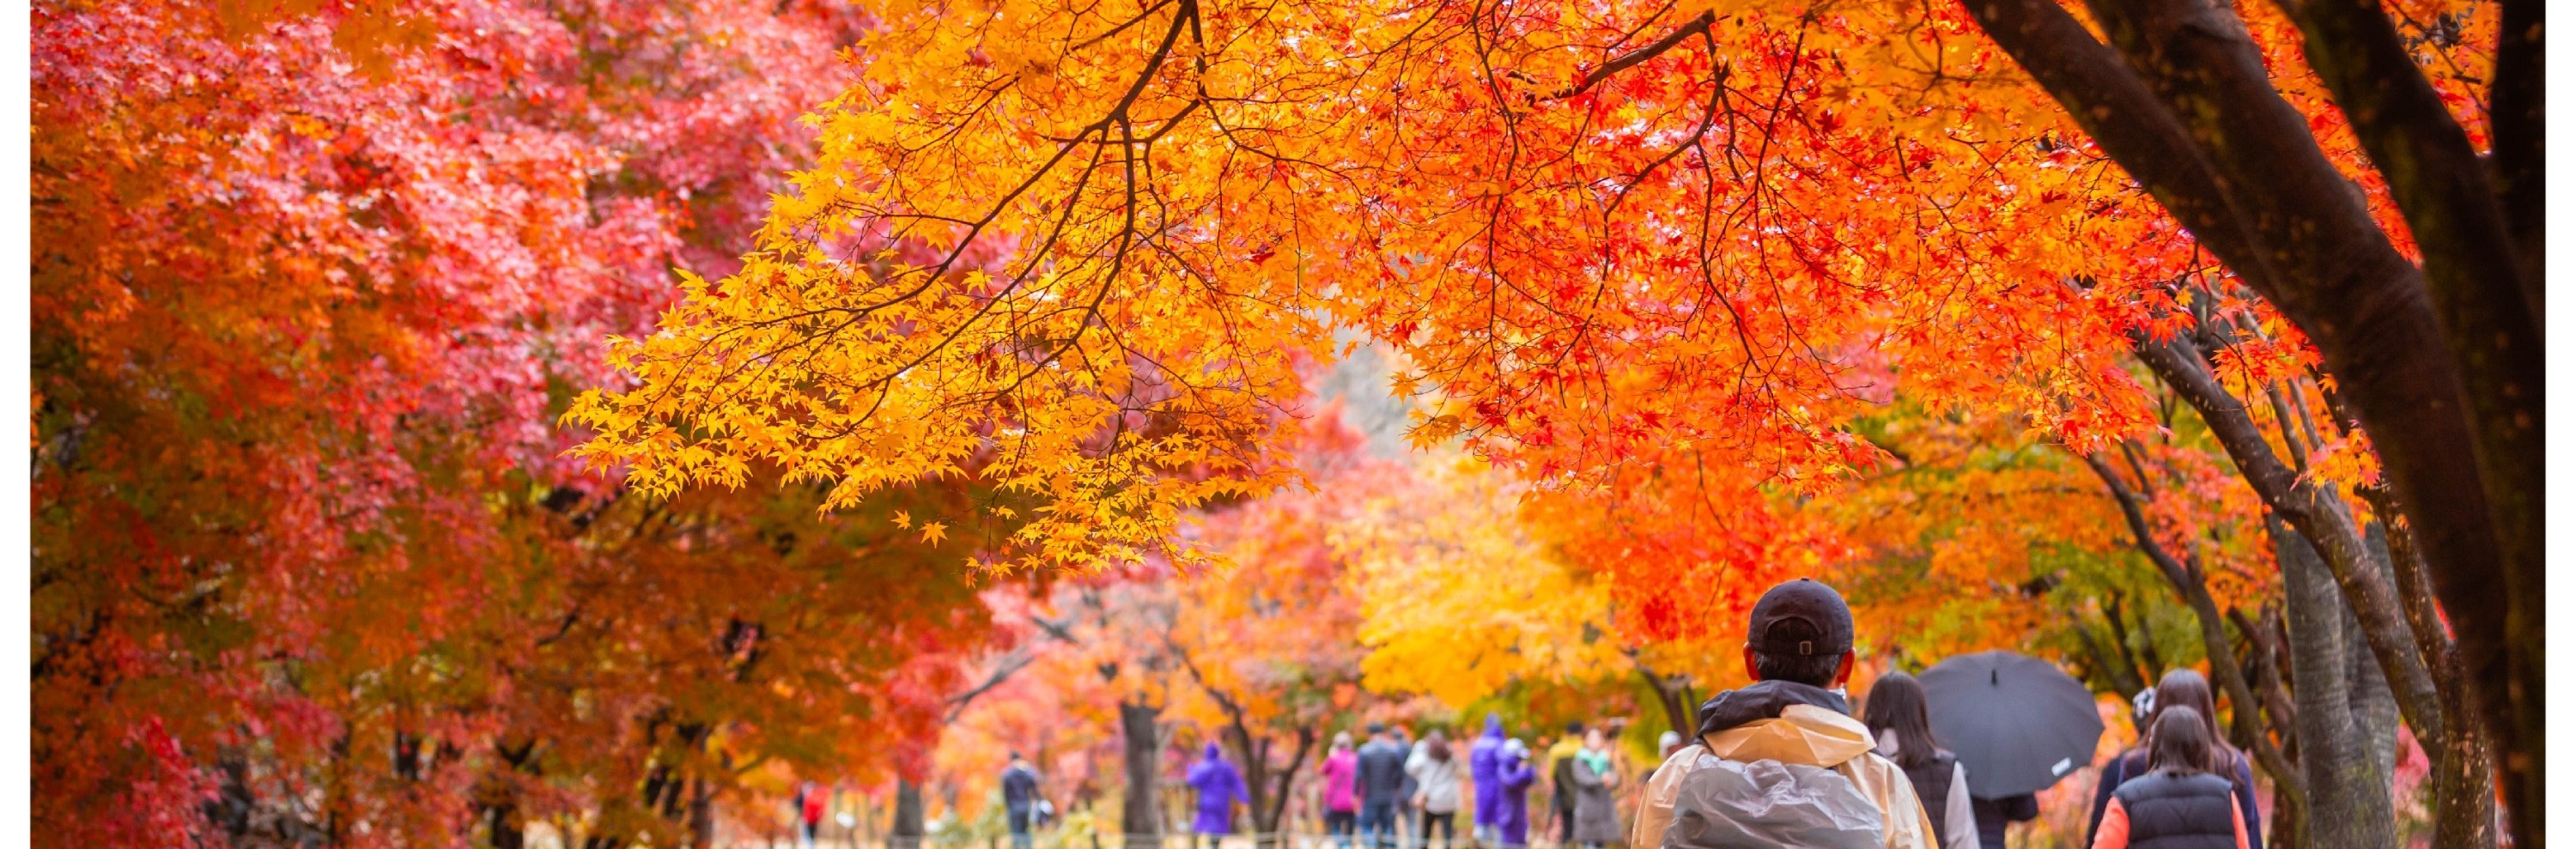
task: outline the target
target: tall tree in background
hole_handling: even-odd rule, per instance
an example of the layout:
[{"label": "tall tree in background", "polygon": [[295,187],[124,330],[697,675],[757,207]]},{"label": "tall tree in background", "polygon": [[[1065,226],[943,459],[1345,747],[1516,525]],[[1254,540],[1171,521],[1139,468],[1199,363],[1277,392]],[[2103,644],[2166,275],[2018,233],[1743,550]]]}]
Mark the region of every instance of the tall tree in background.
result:
[{"label": "tall tree in background", "polygon": [[1289,832],[1286,814],[1303,771],[1322,762],[1329,720],[1349,707],[1343,696],[1359,683],[1362,646],[1350,636],[1359,628],[1359,603],[1348,578],[1349,564],[1333,544],[1333,529],[1356,513],[1398,468],[1364,454],[1361,437],[1344,425],[1340,405],[1326,405],[1301,425],[1295,448],[1313,489],[1286,492],[1211,512],[1196,528],[1202,542],[1223,557],[1220,566],[1179,579],[1175,626],[1165,637],[1172,655],[1185,671],[1197,698],[1179,700],[1177,714],[1196,719],[1233,751],[1247,785],[1251,832],[1262,847],[1281,844]]},{"label": "tall tree in background", "polygon": [[857,36],[855,12],[710,4],[448,3],[290,10],[146,1],[39,5],[34,14],[35,569],[33,578],[36,830],[51,845],[144,846],[186,840],[365,845],[405,841],[517,843],[535,822],[598,845],[703,843],[730,806],[756,804],[761,769],[868,772],[888,765],[850,750],[855,739],[916,734],[937,717],[914,695],[949,676],[986,633],[956,565],[969,550],[939,545],[937,510],[976,516],[962,481],[912,486],[845,518],[818,515],[810,493],[764,474],[769,496],[642,499],[560,457],[579,438],[555,425],[571,388],[603,381],[599,338],[644,327],[669,298],[670,267],[730,269],[776,178],[811,149],[793,118],[837,88],[831,54]]}]

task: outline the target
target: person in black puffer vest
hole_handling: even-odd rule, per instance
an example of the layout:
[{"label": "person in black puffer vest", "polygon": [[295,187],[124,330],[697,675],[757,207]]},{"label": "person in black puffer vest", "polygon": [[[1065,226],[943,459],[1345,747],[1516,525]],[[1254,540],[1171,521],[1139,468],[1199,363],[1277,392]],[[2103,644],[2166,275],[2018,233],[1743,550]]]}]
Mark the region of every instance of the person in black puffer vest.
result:
[{"label": "person in black puffer vest", "polygon": [[[2254,793],[2254,780],[2248,756],[2226,744],[2215,718],[2214,696],[2206,678],[2191,668],[2176,668],[2166,673],[2148,694],[2150,707],[2141,728],[2151,728],[2164,709],[2187,706],[2196,710],[2210,729],[2212,771],[2233,781],[2238,809],[2244,817],[2249,843],[2259,846],[2263,843],[2262,818]],[[2138,746],[2112,759],[2101,769],[2082,847],[2090,846],[2111,795],[2125,780],[2147,773],[2149,741],[2142,738]]]},{"label": "person in black puffer vest", "polygon": [[2250,849],[2244,817],[2234,802],[2232,782],[2212,772],[2211,745],[2206,723],[2193,708],[2176,706],[2164,710],[2151,727],[2148,772],[2125,781],[2114,791],[2091,849]]},{"label": "person in black puffer vest", "polygon": [[1878,746],[1878,753],[1896,763],[1905,772],[1932,825],[1938,849],[1981,849],[1964,768],[1954,754],[1938,747],[1929,723],[1927,698],[1919,681],[1904,672],[1891,672],[1875,680],[1866,696],[1864,720]]}]

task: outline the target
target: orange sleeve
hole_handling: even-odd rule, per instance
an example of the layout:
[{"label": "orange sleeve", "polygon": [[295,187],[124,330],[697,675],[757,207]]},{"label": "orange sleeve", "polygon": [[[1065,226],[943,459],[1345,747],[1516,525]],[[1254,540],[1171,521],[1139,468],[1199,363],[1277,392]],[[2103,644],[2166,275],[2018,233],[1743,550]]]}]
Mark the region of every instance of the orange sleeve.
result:
[{"label": "orange sleeve", "polygon": [[2251,849],[2247,828],[2242,808],[2234,804],[2231,798],[2230,808],[2234,825],[2235,838],[2238,849]]},{"label": "orange sleeve", "polygon": [[[2093,843],[2091,849],[2127,849],[2129,841],[2129,821],[2122,802],[2115,797],[2109,801]],[[2240,849],[2245,849],[2242,845],[2241,815],[2238,829]]]}]

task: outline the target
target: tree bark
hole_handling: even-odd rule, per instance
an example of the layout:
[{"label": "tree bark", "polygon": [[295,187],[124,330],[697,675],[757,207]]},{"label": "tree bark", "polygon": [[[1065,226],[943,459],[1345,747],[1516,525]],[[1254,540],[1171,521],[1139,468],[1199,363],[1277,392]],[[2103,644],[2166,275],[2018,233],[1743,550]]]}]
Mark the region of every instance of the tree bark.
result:
[{"label": "tree bark", "polygon": [[[2458,671],[2456,652],[2426,595],[2411,539],[2402,533],[2392,537],[2381,524],[2361,530],[2340,498],[2280,463],[2241,400],[2221,385],[2207,369],[2202,347],[2226,343],[2223,338],[2200,344],[2185,336],[2162,342],[2137,338],[2138,354],[2162,380],[2201,413],[2251,487],[2311,545],[2331,569],[2356,620],[2346,633],[2361,636],[2376,659],[2375,686],[2393,686],[2394,704],[2432,757],[2482,758],[2489,762],[2435,763],[2436,849],[2492,846],[2492,764],[2479,718],[2457,709],[2473,703],[2469,679]],[[2376,509],[2393,513],[2387,492],[2364,493]],[[2295,446],[2298,435],[2284,431],[2283,440]],[[2394,739],[2385,746],[2393,759]]]},{"label": "tree bark", "polygon": [[[2188,335],[2160,341],[2140,335],[2133,338],[2135,352],[2163,382],[2192,406],[2218,439],[2243,478],[2273,512],[2283,518],[2326,562],[2360,623],[2354,634],[2365,639],[2386,681],[2397,683],[2398,702],[2408,723],[2421,739],[2441,739],[2444,733],[2436,682],[2427,667],[2385,564],[2384,545],[2374,551],[2343,502],[2311,477],[2298,474],[2277,457],[2244,401],[2220,384],[2205,362],[2204,347]],[[2284,438],[2294,444],[2299,436],[2285,430]],[[2206,332],[2223,332],[2205,325]]]},{"label": "tree bark", "polygon": [[895,794],[893,815],[889,828],[889,849],[919,849],[926,834],[924,806],[920,784],[906,778],[899,778]]},{"label": "tree bark", "polygon": [[1159,778],[1162,743],[1158,706],[1123,700],[1119,706],[1126,778],[1122,809],[1122,826],[1125,849],[1160,849],[1162,831],[1159,804]]},{"label": "tree bark", "polygon": [[1689,686],[1688,676],[1665,676],[1650,668],[1632,652],[1632,656],[1637,674],[1646,682],[1655,694],[1671,729],[1687,741],[1697,735],[1696,709],[1687,698],[1686,690]]},{"label": "tree bark", "polygon": [[[2541,433],[2540,337],[2533,280],[2512,300],[2493,298],[2493,281],[2468,280],[2457,264],[2420,270],[2396,250],[2349,183],[2326,157],[2303,118],[2273,87],[2261,56],[2230,7],[2210,0],[2095,0],[2087,5],[2117,49],[2103,43],[2054,0],[1965,0],[1970,15],[2198,240],[2307,333],[2365,424],[2414,525],[2440,597],[2458,632],[2461,661],[2470,678],[2500,684],[2479,690],[2481,708],[2498,740],[2518,845],[2540,846],[2542,720]],[[2527,187],[2539,173],[2539,10],[2526,0],[2506,9],[2521,26],[2500,47],[2497,100],[2513,118],[2498,142],[2500,170],[2517,175],[2508,208],[2537,210]],[[2476,216],[2420,207],[2409,218],[2430,215],[2455,228]],[[2485,180],[2446,168],[2435,180]],[[2329,79],[2367,76],[2321,68]],[[2345,49],[2343,45],[2311,45],[2311,52]]]},{"label": "tree bark", "polygon": [[2285,599],[2288,605],[2292,661],[2296,672],[2299,733],[2310,810],[2321,813],[2306,823],[2313,846],[2341,849],[2394,849],[2396,838],[2388,775],[2379,770],[2367,729],[2354,710],[2353,656],[2346,627],[2348,610],[2325,565],[2306,540],[2272,520],[2268,522],[2282,569]]},{"label": "tree bark", "polygon": [[1269,765],[1270,739],[1254,740],[1248,727],[1239,722],[1231,722],[1226,730],[1228,743],[1245,766],[1246,786],[1251,797],[1248,804],[1256,846],[1267,848],[1284,844],[1285,837],[1280,826],[1294,780],[1301,770],[1315,742],[1315,732],[1311,726],[1301,725],[1295,730],[1296,748],[1284,769],[1272,770]]},{"label": "tree bark", "polygon": [[715,845],[714,835],[713,792],[705,779],[691,779],[689,783],[689,794],[687,806],[687,819],[689,830],[689,846],[693,849],[712,849]]},{"label": "tree bark", "polygon": [[2496,846],[2494,754],[2474,705],[2476,682],[2469,682],[2444,694],[2443,710],[2456,724],[2448,736],[2426,749],[2433,761],[2432,785],[2433,811],[2432,849],[2485,849]]}]

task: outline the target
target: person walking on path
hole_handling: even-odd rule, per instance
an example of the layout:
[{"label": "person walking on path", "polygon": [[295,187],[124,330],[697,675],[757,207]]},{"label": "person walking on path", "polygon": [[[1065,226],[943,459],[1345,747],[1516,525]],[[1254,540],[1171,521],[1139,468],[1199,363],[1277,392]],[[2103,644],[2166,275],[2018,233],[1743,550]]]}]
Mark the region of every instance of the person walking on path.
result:
[{"label": "person walking on path", "polygon": [[[1415,776],[1408,770],[1403,772],[1396,794],[1396,838],[1399,849],[1412,849],[1416,846],[1415,839],[1419,811],[1415,799],[1418,788]],[[1420,749],[1421,743],[1411,738],[1407,729],[1399,725],[1394,731],[1397,745],[1407,764]]]},{"label": "person walking on path", "polygon": [[1234,765],[1225,760],[1217,743],[1209,742],[1205,746],[1202,760],[1192,766],[1185,779],[1186,783],[1197,791],[1198,799],[1192,832],[1206,838],[1206,846],[1212,849],[1217,846],[1221,837],[1231,833],[1231,817],[1235,803],[1249,801],[1242,777]]},{"label": "person walking on path", "polygon": [[1571,840],[1587,849],[1601,849],[1608,844],[1617,842],[1622,838],[1613,791],[1618,784],[1619,775],[1614,768],[1605,733],[1598,727],[1585,732],[1581,747],[1572,758],[1571,776],[1575,798],[1571,818],[1573,822]]},{"label": "person walking on path", "polygon": [[1469,765],[1475,797],[1471,836],[1479,846],[1490,846],[1497,842],[1495,826],[1501,794],[1498,773],[1500,750],[1506,740],[1499,714],[1488,713],[1483,733],[1473,741],[1470,747]]},{"label": "person walking on path", "polygon": [[[2108,802],[2122,782],[2147,772],[2153,733],[2163,713],[2173,708],[2190,708],[2204,721],[2211,744],[2211,772],[2231,781],[2233,795],[2252,841],[2259,844],[2262,836],[2260,811],[2256,803],[2250,759],[2224,742],[2215,720],[2214,695],[2208,682],[2199,672],[2185,668],[2167,672],[2150,692],[2148,714],[2144,727],[2150,730],[2145,741],[2106,764],[2099,779],[2086,833],[2087,846],[2094,839],[2104,818]],[[2000,849],[2000,843],[1988,848]]]},{"label": "person walking on path", "polygon": [[1350,735],[1345,731],[1334,736],[1330,752],[1321,769],[1324,781],[1324,797],[1325,823],[1327,834],[1337,839],[1338,849],[1352,849],[1352,836],[1356,829],[1358,803],[1355,784],[1357,761]]},{"label": "person walking on path", "polygon": [[819,835],[819,828],[824,816],[830,792],[809,780],[800,786],[797,800],[800,825],[799,836],[801,848],[812,849]]},{"label": "person walking on path", "polygon": [[1552,828],[1559,846],[1574,845],[1574,818],[1577,787],[1573,772],[1575,758],[1582,748],[1581,739],[1586,727],[1580,722],[1569,722],[1565,729],[1565,734],[1548,747],[1544,761],[1550,793],[1549,811],[1552,816]]},{"label": "person walking on path", "polygon": [[[1817,845],[1819,838],[1886,849],[1931,849],[1932,827],[1902,769],[1879,754],[1866,726],[1850,717],[1844,698],[1831,690],[1846,684],[1853,667],[1853,628],[1849,608],[1833,589],[1809,578],[1774,585],[1751,610],[1742,658],[1753,685],[1716,695],[1701,706],[1698,740],[1675,752],[1650,780],[1640,803],[1630,847],[1662,847],[1676,822],[1676,805],[1685,787],[1696,788],[1688,823],[1695,831],[1713,823],[1758,834],[1778,845]],[[1873,835],[1845,828],[1826,812],[1851,807],[1873,809],[1880,820]],[[1714,770],[1720,775],[1694,782],[1700,772]]]},{"label": "person walking on path", "polygon": [[1031,849],[1033,842],[1032,830],[1037,803],[1041,800],[1038,776],[1018,751],[1012,751],[1001,777],[1001,783],[1008,827],[1014,849]]},{"label": "person walking on path", "polygon": [[2164,706],[2150,728],[2148,770],[2125,781],[2114,791],[2090,846],[2099,849],[2253,849],[2252,832],[2241,808],[2235,803],[2232,782],[2213,772],[2216,738],[2210,735],[2210,723],[2194,708],[2181,705]]},{"label": "person walking on path", "polygon": [[1420,813],[1419,846],[1429,849],[1434,828],[1441,832],[1443,846],[1453,849],[1458,845],[1455,833],[1455,814],[1461,803],[1461,768],[1444,734],[1436,730],[1429,734],[1408,760],[1407,771],[1416,787],[1412,800]]},{"label": "person walking on path", "polygon": [[1893,671],[1879,678],[1870,688],[1863,719],[1877,743],[1877,752],[1903,768],[1931,823],[1933,836],[1939,849],[1979,849],[1980,845],[1965,768],[1953,753],[1939,748],[1932,733],[1924,688],[1909,674]]},{"label": "person walking on path", "polygon": [[1378,849],[1391,849],[1395,842],[1396,811],[1403,782],[1405,751],[1392,739],[1383,723],[1372,723],[1367,727],[1372,739],[1358,751],[1356,762],[1356,781],[1360,797],[1359,834],[1364,845]]},{"label": "person walking on path", "polygon": [[1520,849],[1529,845],[1528,793],[1537,780],[1537,770],[1528,763],[1529,750],[1525,744],[1515,738],[1506,741],[1500,749],[1496,771],[1498,794],[1495,828],[1499,845],[1505,849]]}]

